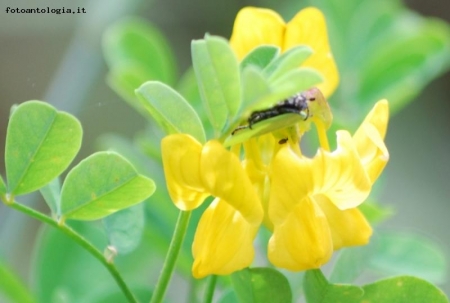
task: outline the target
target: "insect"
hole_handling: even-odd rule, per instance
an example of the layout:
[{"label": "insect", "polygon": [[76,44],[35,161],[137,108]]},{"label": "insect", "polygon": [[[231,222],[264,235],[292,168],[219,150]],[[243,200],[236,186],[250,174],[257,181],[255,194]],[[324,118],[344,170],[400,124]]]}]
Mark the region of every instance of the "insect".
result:
[{"label": "insect", "polygon": [[278,141],[278,142],[280,145],[284,144],[288,142],[288,138],[283,138]]},{"label": "insect", "polygon": [[248,120],[248,125],[244,126],[240,126],[235,129],[232,133],[233,136],[236,131],[243,129],[248,128],[252,129],[252,126],[257,123],[265,120],[285,114],[291,113],[300,115],[305,116],[304,120],[307,120],[310,115],[308,104],[308,101],[314,101],[316,97],[307,97],[307,91],[305,92],[298,93],[284,100],[279,102],[271,108],[263,110],[257,111],[252,112]]}]

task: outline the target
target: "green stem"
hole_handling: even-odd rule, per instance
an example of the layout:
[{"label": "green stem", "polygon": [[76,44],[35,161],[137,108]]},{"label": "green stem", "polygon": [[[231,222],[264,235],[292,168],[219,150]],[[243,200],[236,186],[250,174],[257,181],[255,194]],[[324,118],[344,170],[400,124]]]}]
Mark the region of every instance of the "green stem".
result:
[{"label": "green stem", "polygon": [[158,303],[162,302],[173,272],[178,255],[186,233],[191,214],[191,211],[180,211],[175,228],[175,229],[163,267],[157,283],[152,296],[150,303]]},{"label": "green stem", "polygon": [[109,263],[104,257],[103,253],[95,247],[86,239],[70,227],[66,225],[61,225],[52,218],[46,215],[26,206],[13,201],[5,204],[27,215],[45,223],[51,226],[56,228],[64,233],[87,251],[94,257],[100,261],[107,269],[116,281],[123,293],[127,298],[129,302],[134,303],[138,302],[128,287],[113,263]]},{"label": "green stem", "polygon": [[211,275],[209,278],[207,286],[205,291],[204,300],[203,302],[206,303],[211,303],[214,295],[215,285],[216,287],[217,276],[215,275]]}]

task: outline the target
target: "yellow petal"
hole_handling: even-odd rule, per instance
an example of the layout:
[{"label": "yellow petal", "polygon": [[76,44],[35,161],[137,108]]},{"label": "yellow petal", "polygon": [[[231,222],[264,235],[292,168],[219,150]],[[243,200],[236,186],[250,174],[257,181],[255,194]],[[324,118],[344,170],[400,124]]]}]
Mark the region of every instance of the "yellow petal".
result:
[{"label": "yellow petal", "polygon": [[312,192],[314,188],[313,178],[312,174],[313,168],[313,161],[305,157],[300,158],[290,149],[288,145],[284,145],[279,151],[275,157],[271,165],[271,175],[270,194],[268,211],[269,217],[273,224],[278,225],[282,224],[286,218],[293,210],[296,205]]},{"label": "yellow petal", "polygon": [[270,230],[274,229],[268,217],[268,208],[270,188],[269,175],[269,165],[271,161],[276,144],[275,140],[272,134],[267,134],[254,138],[252,138],[244,143],[245,155],[245,159],[243,162],[244,169],[249,178],[252,183],[262,205],[264,214],[263,223]]},{"label": "yellow petal", "polygon": [[370,193],[372,184],[359,158],[351,137],[347,131],[337,131],[337,149],[331,153],[321,150],[318,153],[314,158],[314,176],[316,187],[315,194],[322,194],[328,197],[336,207],[342,210],[355,207],[361,204],[367,198]]},{"label": "yellow petal", "polygon": [[327,219],[330,228],[334,250],[350,246],[364,245],[368,243],[372,234],[372,228],[364,216],[358,208],[353,208],[342,211],[337,208],[332,202],[322,195],[321,197],[315,197],[315,200],[323,211]]},{"label": "yellow petal", "polygon": [[282,18],[277,13],[272,10],[252,7],[245,7],[239,11],[236,17],[230,42],[231,47],[234,49],[239,60],[243,59],[248,53],[258,46],[268,44],[282,47],[283,36],[285,28],[285,24]]},{"label": "yellow petal", "polygon": [[384,138],[386,133],[389,116],[389,109],[387,100],[382,100],[378,102],[367,116],[361,125],[355,133],[353,137],[358,153],[365,168],[373,184],[374,183],[383,170],[389,159],[389,154],[384,142]]},{"label": "yellow petal", "polygon": [[324,83],[317,86],[323,93],[328,98],[335,90],[339,82],[338,70],[329,46],[326,23],[324,16],[321,11],[313,7],[309,7],[300,11],[287,25],[286,29],[283,52],[297,45],[308,45],[314,50],[314,54],[301,66],[306,67],[310,67],[315,69],[322,74],[325,79]]},{"label": "yellow petal", "polygon": [[253,260],[255,254],[253,244],[259,225],[260,224],[253,224],[245,219],[240,212],[235,209],[227,202],[216,198],[203,214],[198,225],[193,244],[193,248],[194,264],[192,269],[194,278],[201,278],[211,274],[222,275],[226,275],[249,266]]},{"label": "yellow petal", "polygon": [[218,141],[210,141],[203,147],[201,158],[201,173],[202,183],[210,194],[226,201],[238,211],[249,221],[253,224],[260,224],[263,216],[263,212],[261,204],[251,182],[245,172],[237,156],[224,148]]},{"label": "yellow petal", "polygon": [[164,137],[161,143],[162,155],[162,159],[167,187],[172,200],[177,207],[182,210],[191,210],[199,206],[209,194],[204,189],[200,175],[200,161],[202,145],[189,135],[181,134],[175,134]]},{"label": "yellow petal", "polygon": [[293,208],[291,213],[287,216],[282,224],[275,224],[273,234],[269,242],[268,257],[271,263],[278,267],[296,271],[318,268],[329,260],[333,251],[331,234],[328,225],[327,220],[321,210],[314,202],[306,198]]}]

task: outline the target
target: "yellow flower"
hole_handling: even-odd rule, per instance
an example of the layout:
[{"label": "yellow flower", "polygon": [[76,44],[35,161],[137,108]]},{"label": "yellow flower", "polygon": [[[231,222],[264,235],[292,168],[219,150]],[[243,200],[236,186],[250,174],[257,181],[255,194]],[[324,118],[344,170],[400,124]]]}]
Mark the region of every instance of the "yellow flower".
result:
[{"label": "yellow flower", "polygon": [[210,274],[227,274],[250,265],[254,257],[254,249],[252,244],[263,217],[263,211],[258,198],[249,179],[245,173],[237,156],[223,147],[218,141],[209,141],[203,146],[192,137],[184,134],[176,134],[165,137],[162,141],[162,157],[167,186],[170,195],[176,206],[183,210],[191,210],[199,206],[207,196],[212,195],[216,198],[203,214],[198,225],[193,245],[193,253],[194,257],[193,274],[197,279]]},{"label": "yellow flower", "polygon": [[[300,11],[287,25],[274,11],[249,7],[241,10],[237,16],[230,43],[241,60],[253,48],[263,44],[274,44],[284,51],[297,45],[306,45],[311,47],[315,53],[303,64],[320,71],[326,80],[318,87],[305,91],[310,117],[294,126],[250,139],[243,143],[243,156],[240,145],[233,145],[230,152],[218,141],[212,140],[203,145],[187,134],[169,135],[162,140],[162,158],[168,191],[175,205],[181,210],[188,211],[199,207],[209,195],[215,197],[203,214],[198,224],[192,248],[194,262],[192,270],[194,277],[201,278],[211,274],[226,275],[250,265],[255,255],[253,243],[259,227],[263,222],[273,233],[268,244],[268,259],[276,266],[292,270],[304,270],[319,267],[328,261],[334,250],[347,246],[362,245],[368,242],[373,231],[358,207],[369,195],[373,184],[381,173],[389,158],[384,141],[388,119],[388,103],[384,100],[377,103],[353,136],[345,130],[337,131],[337,149],[330,152],[326,132],[332,121],[332,114],[324,95],[329,96],[335,89],[339,81],[336,67],[329,48],[325,21],[321,12],[313,7]],[[299,144],[303,134],[308,131],[311,123],[316,125],[321,147],[313,158],[303,156]]]},{"label": "yellow flower", "polygon": [[292,270],[304,270],[319,267],[328,261],[333,251],[342,247],[367,244],[372,233],[372,229],[362,214],[357,208],[368,196],[375,181],[388,161],[389,156],[383,141],[388,121],[388,102],[384,100],[376,104],[353,137],[346,131],[337,131],[337,149],[331,153],[325,148],[320,148],[316,155],[311,159],[301,155],[289,145],[285,145],[278,151],[271,164],[271,179],[268,215],[273,225],[273,234],[269,242],[268,258],[276,266]]},{"label": "yellow flower", "polygon": [[306,60],[302,66],[314,68],[321,73],[325,81],[317,87],[322,91],[325,97],[329,97],[335,90],[339,82],[339,75],[329,46],[325,19],[321,11],[315,8],[311,7],[301,10],[291,21],[286,24],[280,16],[272,10],[252,7],[247,7],[240,10],[235,20],[233,31],[230,40],[230,44],[235,51],[239,59],[241,59],[257,46],[267,44],[278,46],[283,52],[297,45],[306,45],[312,48],[314,52],[312,56]]}]

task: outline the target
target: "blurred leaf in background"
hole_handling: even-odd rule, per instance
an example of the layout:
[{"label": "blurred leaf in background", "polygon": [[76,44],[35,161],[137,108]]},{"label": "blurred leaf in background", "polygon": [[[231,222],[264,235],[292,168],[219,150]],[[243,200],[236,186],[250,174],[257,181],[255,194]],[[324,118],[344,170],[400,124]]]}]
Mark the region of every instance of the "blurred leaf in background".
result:
[{"label": "blurred leaf in background", "polygon": [[341,81],[337,91],[333,96],[330,103],[333,108],[333,113],[338,123],[354,127],[362,115],[370,109],[377,100],[384,98],[388,99],[390,103],[390,108],[393,115],[416,97],[426,85],[434,79],[448,70],[450,66],[450,26],[437,18],[428,18],[406,8],[400,0],[382,0],[378,1],[364,0],[308,0],[304,2],[287,2],[280,5],[280,9],[287,15],[291,15],[301,7],[312,5],[320,8],[326,16],[333,54],[337,62]]}]

